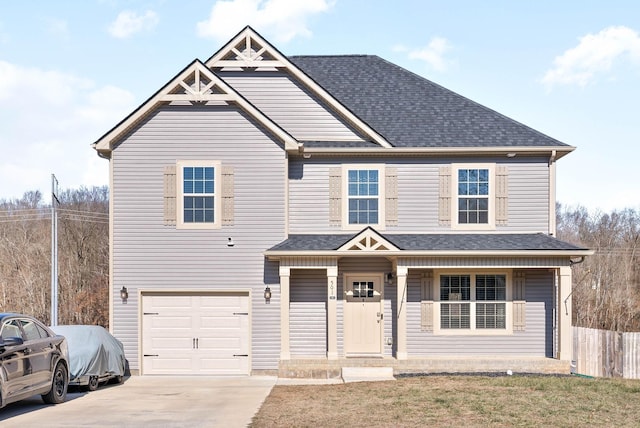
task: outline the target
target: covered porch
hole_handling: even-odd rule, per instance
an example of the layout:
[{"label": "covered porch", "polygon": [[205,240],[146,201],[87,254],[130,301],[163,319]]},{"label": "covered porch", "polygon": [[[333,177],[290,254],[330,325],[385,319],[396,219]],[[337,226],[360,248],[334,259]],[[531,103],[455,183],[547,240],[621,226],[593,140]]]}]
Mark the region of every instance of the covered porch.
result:
[{"label": "covered porch", "polygon": [[[280,291],[280,325],[281,337],[279,371],[280,377],[339,377],[343,367],[391,367],[395,373],[480,372],[503,372],[569,373],[571,355],[571,258],[585,255],[583,250],[544,235],[495,235],[478,240],[485,248],[465,249],[460,236],[426,235],[381,235],[370,227],[355,235],[294,236],[266,252],[268,258],[279,261]],[[499,273],[504,277],[506,296],[502,311],[509,324],[496,334],[478,330],[472,333],[440,329],[444,308],[465,302],[444,303],[440,295],[441,278],[451,272]],[[303,298],[302,286],[315,291],[315,299]],[[474,326],[478,321],[474,310],[467,317]],[[539,289],[547,294],[538,299]],[[543,248],[530,249],[533,243]]]}]

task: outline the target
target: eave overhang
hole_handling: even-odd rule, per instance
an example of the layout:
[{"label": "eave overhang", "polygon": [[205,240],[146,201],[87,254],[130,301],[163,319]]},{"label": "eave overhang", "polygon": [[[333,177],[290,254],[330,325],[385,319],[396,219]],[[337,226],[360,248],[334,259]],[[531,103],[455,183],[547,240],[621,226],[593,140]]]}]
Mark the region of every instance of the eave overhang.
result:
[{"label": "eave overhang", "polygon": [[346,251],[330,250],[308,251],[288,251],[268,250],[263,253],[269,260],[277,260],[287,257],[361,257],[365,256],[388,257],[495,257],[556,257],[567,258],[589,256],[594,254],[594,250],[520,250],[462,251],[418,250],[399,250],[387,251],[383,250],[367,251]]},{"label": "eave overhang", "polygon": [[378,147],[374,148],[356,147],[312,147],[306,146],[303,142],[299,144],[299,152],[308,155],[329,156],[362,155],[375,155],[387,156],[391,155],[404,156],[420,155],[421,156],[444,156],[448,155],[457,156],[471,155],[476,156],[502,156],[506,157],[529,156],[553,156],[555,161],[577,149],[573,146],[558,146],[540,147],[534,146],[512,147],[499,146],[491,147],[394,147],[384,148]]}]

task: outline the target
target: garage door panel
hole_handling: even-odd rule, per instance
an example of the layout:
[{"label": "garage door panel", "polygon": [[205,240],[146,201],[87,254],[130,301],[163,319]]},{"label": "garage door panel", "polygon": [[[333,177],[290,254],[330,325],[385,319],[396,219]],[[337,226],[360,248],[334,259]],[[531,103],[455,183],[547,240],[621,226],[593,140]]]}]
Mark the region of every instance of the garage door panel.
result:
[{"label": "garage door panel", "polygon": [[216,310],[226,310],[230,311],[239,310],[248,310],[248,300],[246,296],[228,295],[221,295],[217,296],[202,296],[200,303],[201,308]]},{"label": "garage door panel", "polygon": [[186,374],[191,373],[193,364],[192,358],[184,359],[186,358],[145,358],[145,364],[150,367],[146,368],[156,374]]},{"label": "garage door panel", "polygon": [[180,331],[189,330],[189,332],[192,328],[192,316],[178,316],[164,315],[162,316],[154,316],[150,318],[151,328],[160,328],[168,330]]},{"label": "garage door panel", "polygon": [[240,329],[243,325],[243,318],[246,318],[246,315],[232,315],[234,316],[223,317],[217,316],[213,317],[209,317],[205,316],[200,318],[200,327],[206,329]]},{"label": "garage door panel", "polygon": [[143,295],[143,367],[143,374],[203,374],[214,375],[231,374],[236,375],[249,374],[249,294],[236,295],[226,294],[180,295]]},{"label": "garage door panel", "polygon": [[230,374],[242,374],[246,363],[246,357],[238,357],[234,358],[229,358],[225,359],[221,358],[213,359],[204,359],[200,360],[200,369],[208,374],[215,374],[219,375]]},{"label": "garage door panel", "polygon": [[193,340],[190,338],[155,338],[151,341],[151,345],[156,353],[163,351],[165,352],[170,351],[184,350],[187,351],[193,349]]}]

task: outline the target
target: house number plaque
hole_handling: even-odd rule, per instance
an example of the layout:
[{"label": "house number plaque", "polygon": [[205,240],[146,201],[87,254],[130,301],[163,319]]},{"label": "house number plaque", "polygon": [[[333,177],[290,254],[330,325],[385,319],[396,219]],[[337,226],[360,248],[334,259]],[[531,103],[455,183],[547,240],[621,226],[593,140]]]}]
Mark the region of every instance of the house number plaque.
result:
[{"label": "house number plaque", "polygon": [[330,300],[334,300],[336,299],[336,295],[335,291],[334,282],[332,281],[330,282],[329,291],[329,298]]}]

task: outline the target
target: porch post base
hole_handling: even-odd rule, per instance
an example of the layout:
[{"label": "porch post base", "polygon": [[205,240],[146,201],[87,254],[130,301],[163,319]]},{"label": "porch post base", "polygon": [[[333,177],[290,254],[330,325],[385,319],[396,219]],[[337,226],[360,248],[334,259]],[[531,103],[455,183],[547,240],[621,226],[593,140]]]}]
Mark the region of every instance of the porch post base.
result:
[{"label": "porch post base", "polygon": [[289,354],[288,352],[286,353],[282,352],[280,355],[280,360],[290,360],[291,358],[290,352]]},{"label": "porch post base", "polygon": [[330,360],[338,360],[338,356],[337,352],[328,352],[327,355],[327,359]]},{"label": "porch post base", "polygon": [[406,360],[408,359],[408,355],[407,352],[397,352],[396,355],[396,359],[399,360]]}]

